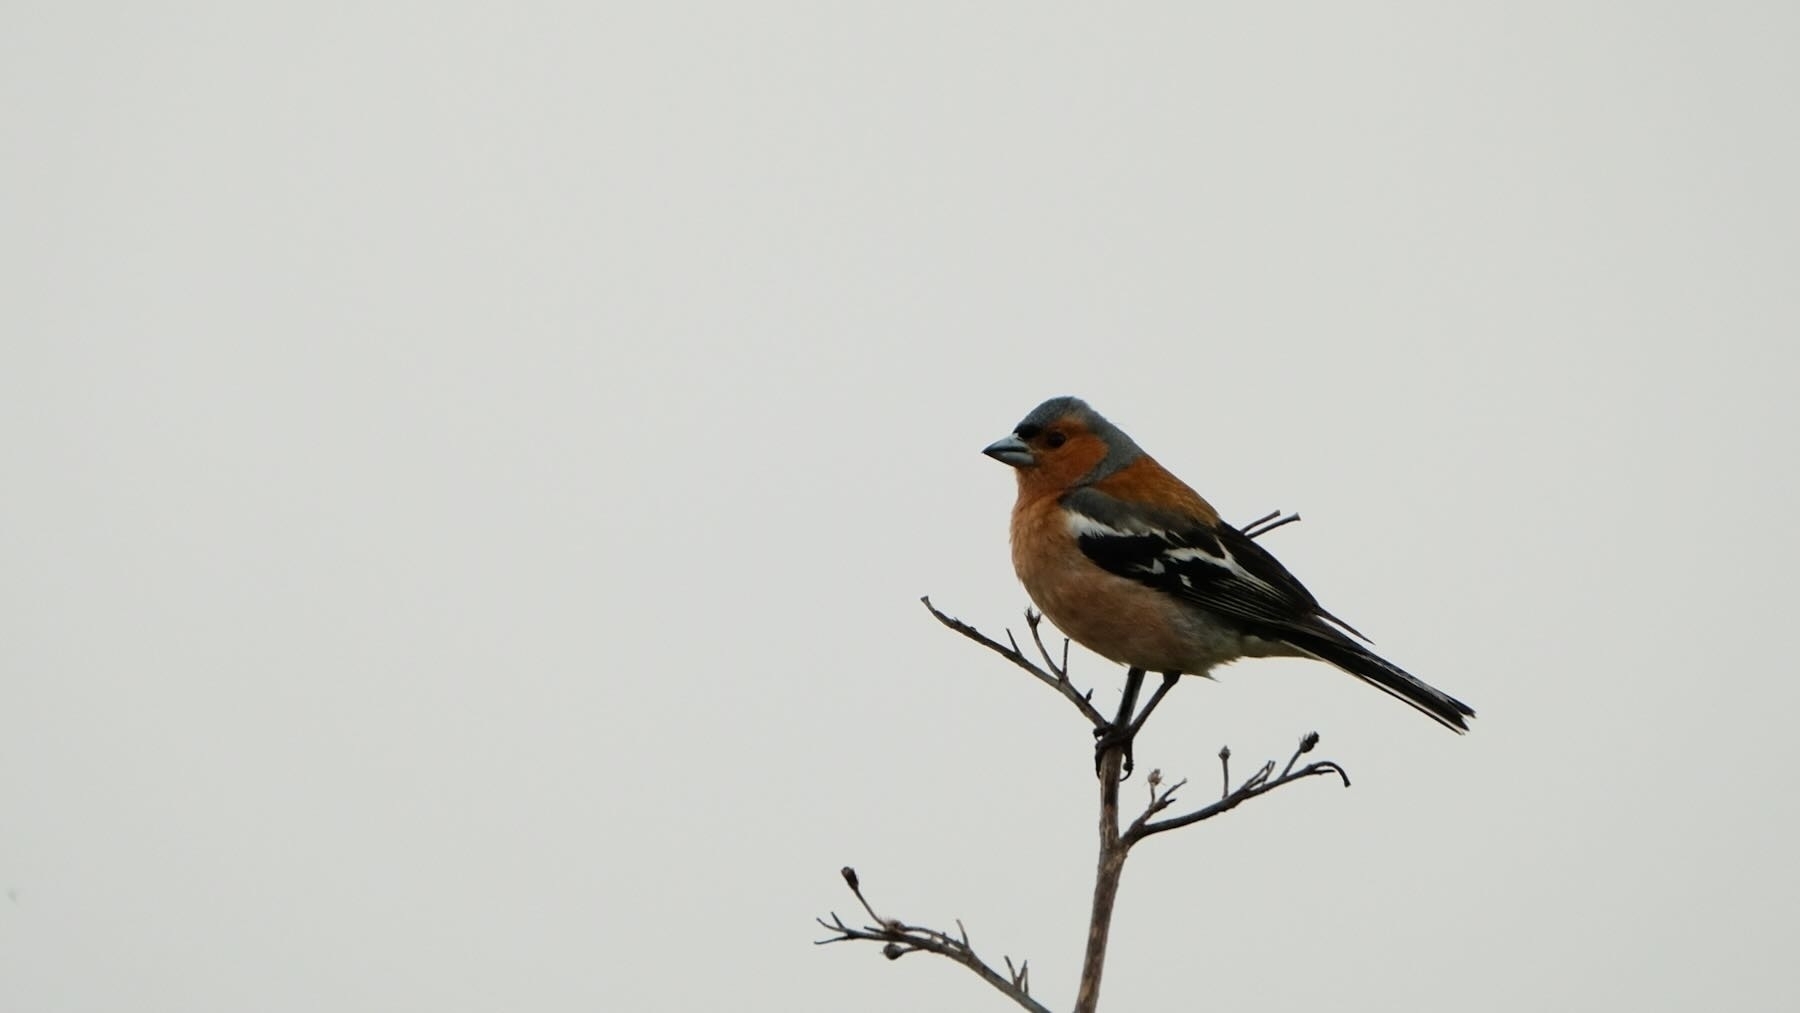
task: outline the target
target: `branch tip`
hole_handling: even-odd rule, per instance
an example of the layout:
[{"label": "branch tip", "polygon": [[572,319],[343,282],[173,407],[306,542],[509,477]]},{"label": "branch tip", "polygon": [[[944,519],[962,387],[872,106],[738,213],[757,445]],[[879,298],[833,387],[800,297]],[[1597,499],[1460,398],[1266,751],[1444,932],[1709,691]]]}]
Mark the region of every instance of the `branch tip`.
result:
[{"label": "branch tip", "polygon": [[1297,513],[1284,516],[1277,510],[1263,516],[1242,527],[1241,532],[1247,537],[1255,539],[1287,524],[1298,522],[1301,518]]}]

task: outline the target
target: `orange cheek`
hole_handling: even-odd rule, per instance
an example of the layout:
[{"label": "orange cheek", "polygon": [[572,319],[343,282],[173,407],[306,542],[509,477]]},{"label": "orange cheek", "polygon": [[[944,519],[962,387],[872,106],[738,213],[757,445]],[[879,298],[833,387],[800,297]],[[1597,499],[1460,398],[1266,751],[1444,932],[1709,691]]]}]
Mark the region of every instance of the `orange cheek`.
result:
[{"label": "orange cheek", "polygon": [[1085,433],[1071,437],[1063,446],[1055,448],[1036,447],[1037,465],[1020,471],[1021,490],[1036,492],[1064,491],[1093,470],[1106,455],[1106,446],[1096,437]]}]

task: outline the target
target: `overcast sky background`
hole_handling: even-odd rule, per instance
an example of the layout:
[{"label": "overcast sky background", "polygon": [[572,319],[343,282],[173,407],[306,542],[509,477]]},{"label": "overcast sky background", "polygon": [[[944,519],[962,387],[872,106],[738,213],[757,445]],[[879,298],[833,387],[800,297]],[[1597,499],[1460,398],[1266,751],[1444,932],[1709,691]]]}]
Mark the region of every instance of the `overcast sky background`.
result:
[{"label": "overcast sky background", "polygon": [[[1315,728],[1356,784],[1306,783],[1140,849],[1126,870],[1103,1006],[1115,1010],[1776,1009],[1795,1003],[1794,600],[1800,237],[1800,9],[1789,3],[1558,3],[798,4],[19,4],[0,21],[0,1007],[9,1011],[1006,1010],[1008,1002],[947,961],[812,944],[814,915],[855,909],[836,872],[853,863],[884,913],[941,926],[962,917],[985,957],[1028,956],[1039,996],[1066,1009],[1079,969],[1094,852],[1090,737],[1066,703],[928,619],[919,594],[996,634],[1025,606],[1004,546],[1012,475],[977,453],[1047,395],[1082,394],[1240,524],[1278,506],[1306,517],[1264,543],[1392,658],[1479,709],[1463,738],[1322,664],[1256,660],[1180,686],[1139,743],[1140,766],[1194,778],[1203,803],[1228,742],[1244,773]],[[1077,650],[1074,674],[1110,707],[1121,672]]]}]

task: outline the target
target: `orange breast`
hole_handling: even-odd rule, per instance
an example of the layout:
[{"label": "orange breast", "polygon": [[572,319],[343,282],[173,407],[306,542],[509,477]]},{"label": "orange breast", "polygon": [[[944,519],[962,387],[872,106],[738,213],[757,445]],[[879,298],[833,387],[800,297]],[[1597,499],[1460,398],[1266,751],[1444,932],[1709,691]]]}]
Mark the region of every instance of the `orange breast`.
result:
[{"label": "orange breast", "polygon": [[1054,498],[1042,497],[1019,501],[1013,515],[1012,545],[1015,570],[1035,605],[1061,630],[1078,643],[1115,662],[1156,671],[1177,671],[1202,674],[1213,666],[1245,655],[1244,639],[1202,611],[1156,589],[1104,570],[1083,555]]}]

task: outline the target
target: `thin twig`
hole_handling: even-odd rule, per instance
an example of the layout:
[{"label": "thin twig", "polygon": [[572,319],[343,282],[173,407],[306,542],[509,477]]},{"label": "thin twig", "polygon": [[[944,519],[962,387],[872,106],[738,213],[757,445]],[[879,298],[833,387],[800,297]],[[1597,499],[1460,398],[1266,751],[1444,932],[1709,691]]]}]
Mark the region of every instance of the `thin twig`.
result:
[{"label": "thin twig", "polygon": [[1255,520],[1241,528],[1241,533],[1252,539],[1257,538],[1281,527],[1302,520],[1298,514],[1290,514],[1284,517],[1277,510]]},{"label": "thin twig", "polygon": [[1280,510],[1277,509],[1241,526],[1240,531],[1251,537],[1250,532],[1259,526],[1275,519],[1280,516]]},{"label": "thin twig", "polygon": [[1042,614],[1029,607],[1024,612],[1025,619],[1035,644],[1047,667],[1061,680],[1067,681],[1067,654],[1070,640],[1065,636],[1063,644],[1064,653],[1063,662],[1060,668],[1051,657],[1043,642],[1040,631]]},{"label": "thin twig", "polygon": [[1305,778],[1327,774],[1336,774],[1346,788],[1351,784],[1347,773],[1334,761],[1320,761],[1271,779],[1274,761],[1270,761],[1236,789],[1217,801],[1201,809],[1179,816],[1153,821],[1141,816],[1123,835],[1127,848],[1152,835],[1191,825],[1228,811],[1248,800]]},{"label": "thin twig", "polygon": [[1002,955],[1014,985],[1028,995],[1030,990],[1029,985],[1029,960],[1021,960],[1016,970],[1009,955]]},{"label": "thin twig", "polygon": [[1160,771],[1153,771],[1150,781],[1150,799],[1143,812],[1134,822],[1134,826],[1145,822],[1151,817],[1167,809],[1176,799],[1175,793],[1181,789],[1188,783],[1186,779],[1182,779],[1164,789],[1159,790],[1160,778]]},{"label": "thin twig", "polygon": [[881,919],[875,913],[861,891],[859,879],[853,867],[845,865],[840,871],[848,886],[871,919],[879,923]]},{"label": "thin twig", "polygon": [[[1055,689],[1073,704],[1095,728],[1107,726],[1106,718],[1091,704],[1088,696],[1076,690],[1065,674],[1061,677],[1036,665],[1019,649],[1015,640],[1010,647],[988,637],[969,625],[935,608],[928,596],[920,598],[924,605],[939,622],[967,638],[981,644],[1031,674],[1040,681]],[[1033,623],[1033,634],[1036,635],[1036,627]],[[1011,630],[1007,637],[1012,640]],[[1066,665],[1061,671],[1066,673]]]},{"label": "thin twig", "polygon": [[1296,750],[1281,773],[1284,778],[1291,771],[1300,756],[1311,751],[1319,743],[1320,737],[1317,731],[1312,731],[1303,736]]}]

